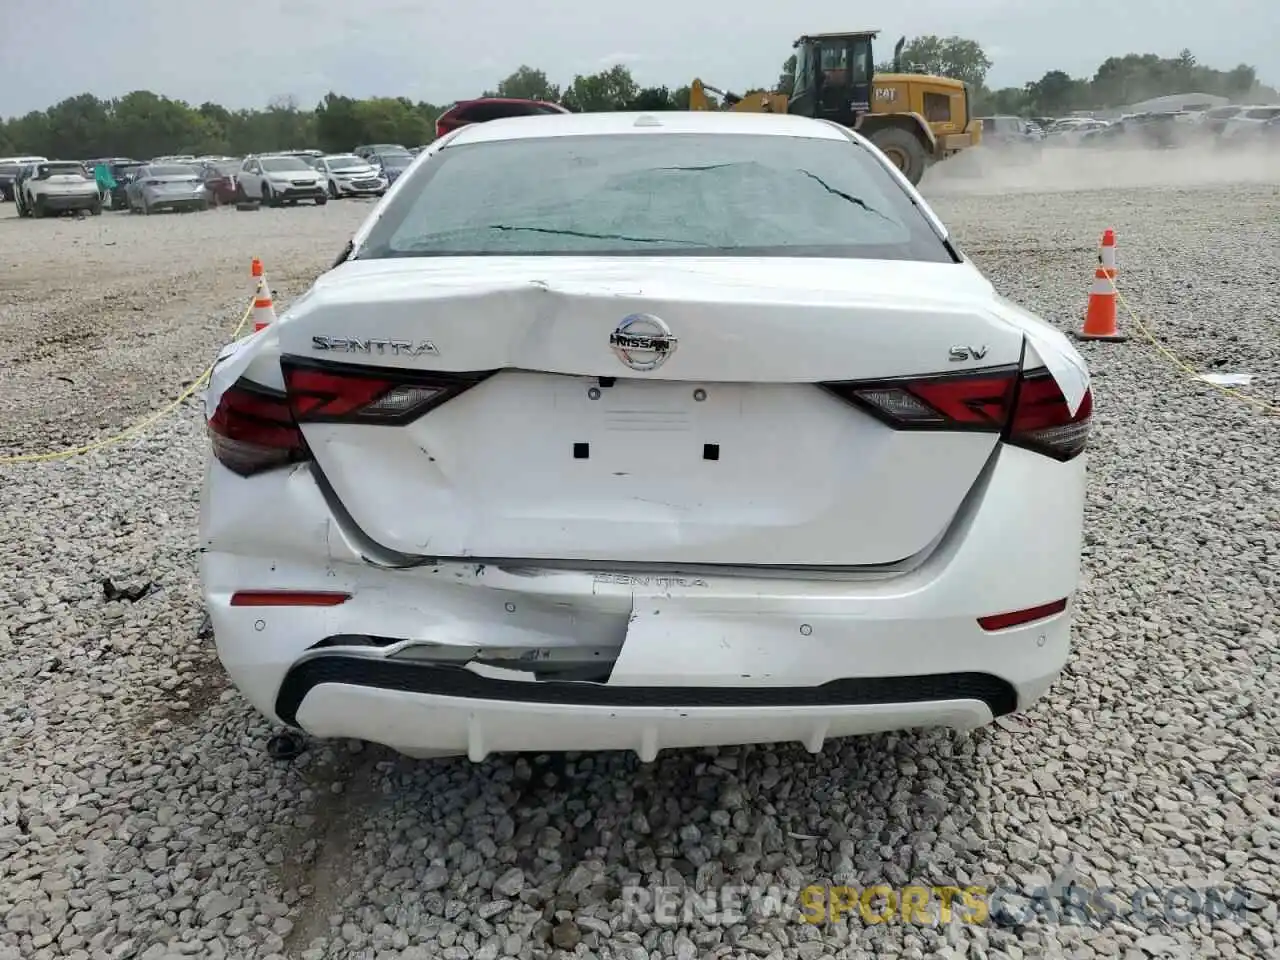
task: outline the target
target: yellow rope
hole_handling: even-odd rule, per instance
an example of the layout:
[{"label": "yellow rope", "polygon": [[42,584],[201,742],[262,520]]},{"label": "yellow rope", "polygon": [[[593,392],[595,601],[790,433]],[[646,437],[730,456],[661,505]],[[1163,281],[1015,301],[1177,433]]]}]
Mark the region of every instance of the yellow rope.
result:
[{"label": "yellow rope", "polygon": [[[213,369],[211,364],[190,386],[164,407],[117,434],[78,447],[47,453],[0,457],[0,463],[44,462],[74,457],[129,439],[165,417],[195,393],[208,379]],[[252,301],[233,331],[231,339],[235,340],[247,322],[253,311]]]},{"label": "yellow rope", "polygon": [[1238,391],[1230,387],[1200,379],[1201,375],[1192,367],[1178,357],[1156,338],[1131,307],[1127,300],[1117,287],[1114,276],[1108,274],[1107,279],[1114,293],[1130,319],[1140,332],[1163,357],[1194,379],[1216,389],[1231,398],[1248,404],[1267,413],[1280,414],[1280,406]]}]

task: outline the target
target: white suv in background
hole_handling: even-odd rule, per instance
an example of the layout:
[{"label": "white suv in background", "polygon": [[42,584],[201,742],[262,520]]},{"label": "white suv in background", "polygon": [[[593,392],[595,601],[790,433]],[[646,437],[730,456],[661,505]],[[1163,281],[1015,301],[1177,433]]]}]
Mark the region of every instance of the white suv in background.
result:
[{"label": "white suv in background", "polygon": [[15,200],[19,215],[25,217],[41,218],[47,215],[73,211],[86,211],[97,217],[102,212],[102,199],[95,181],[79,161],[47,161],[28,166],[15,183]]},{"label": "white suv in background", "polygon": [[278,206],[285,203],[293,205],[302,200],[312,201],[318,205],[324,205],[328,199],[326,186],[317,170],[304,160],[296,156],[276,155],[252,155],[246,157],[237,178],[237,194],[239,199],[258,200],[265,206]]}]

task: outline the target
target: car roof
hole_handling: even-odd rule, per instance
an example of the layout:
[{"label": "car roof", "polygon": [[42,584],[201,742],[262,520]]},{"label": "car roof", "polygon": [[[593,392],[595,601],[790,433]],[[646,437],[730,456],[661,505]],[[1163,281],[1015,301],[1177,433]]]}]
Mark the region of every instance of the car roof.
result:
[{"label": "car roof", "polygon": [[566,113],[571,112],[561,104],[551,101],[528,98],[486,97],[479,97],[466,100],[457,101],[450,105],[441,116],[478,105],[494,105],[503,104],[534,105],[545,106],[549,108],[549,112]]},{"label": "car roof", "polygon": [[847,134],[834,124],[798,116],[739,112],[685,111],[661,111],[657,112],[628,112],[549,114],[502,118],[461,127],[450,141],[449,146],[493,141],[571,136],[665,133],[742,134],[833,140],[847,140]]}]

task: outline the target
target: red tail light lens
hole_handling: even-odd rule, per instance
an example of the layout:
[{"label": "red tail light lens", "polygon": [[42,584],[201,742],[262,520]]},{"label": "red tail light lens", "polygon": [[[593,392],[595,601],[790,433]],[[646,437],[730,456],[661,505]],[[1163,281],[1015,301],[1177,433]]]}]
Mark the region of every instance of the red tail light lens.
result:
[{"label": "red tail light lens", "polygon": [[309,453],[305,441],[293,418],[284,394],[243,379],[225,391],[208,426],[214,456],[227,468],[244,477],[308,459]]},{"label": "red tail light lens", "polygon": [[1005,613],[986,616],[978,618],[978,623],[983,630],[991,632],[1027,625],[1034,622],[1056,616],[1067,609],[1068,599],[1064,598],[1043,605]]},{"label": "red tail light lens", "polygon": [[822,384],[830,392],[861,408],[896,429],[967,431],[1000,433],[1005,442],[1066,462],[1074,458],[1086,449],[1092,411],[1092,394],[1088,389],[1074,414],[1070,412],[1065,396],[1051,374],[1045,368],[1024,372],[1014,365],[957,375],[940,375],[889,380]]},{"label": "red tail light lens", "polygon": [[1018,377],[1018,367],[1011,366],[958,375],[947,374],[916,378],[903,378],[883,381],[824,384],[827,389],[897,429],[962,430],[997,433],[1004,429],[1011,415]]},{"label": "red tail light lens", "polygon": [[1087,389],[1074,415],[1069,410],[1066,399],[1051,374],[1046,369],[1024,374],[1020,382],[1014,412],[1007,439],[1009,443],[1064,461],[1072,460],[1086,449],[1090,427],[1093,403],[1091,390]]},{"label": "red tail light lens", "polygon": [[297,423],[363,423],[373,425],[401,425],[412,421],[454,398],[491,376],[492,372],[470,373],[445,373],[408,371],[343,364],[323,363],[285,356],[281,361],[291,411]]},{"label": "red tail light lens", "polygon": [[260,590],[261,591],[238,591],[231,596],[230,605],[236,607],[330,607],[341,605],[351,598],[351,594],[345,592]]}]

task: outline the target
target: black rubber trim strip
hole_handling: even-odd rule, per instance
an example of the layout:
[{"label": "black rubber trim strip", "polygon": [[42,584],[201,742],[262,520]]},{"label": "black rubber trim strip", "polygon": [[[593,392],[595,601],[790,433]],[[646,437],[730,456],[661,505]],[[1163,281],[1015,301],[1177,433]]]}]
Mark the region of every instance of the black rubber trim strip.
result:
[{"label": "black rubber trim strip", "polygon": [[335,654],[310,659],[295,665],[286,675],[277,697],[275,712],[282,722],[297,727],[297,713],[307,694],[317,686],[332,683],[456,698],[583,706],[624,707],[812,707],[969,700],[983,701],[996,717],[1012,713],[1017,707],[1017,693],[1007,681],[985,673],[960,673],[835,680],[817,687],[635,687],[561,681],[511,681],[482,677],[464,668]]}]

